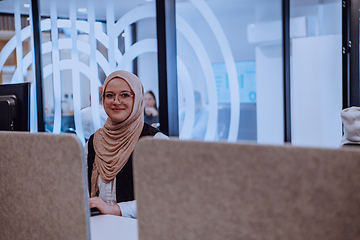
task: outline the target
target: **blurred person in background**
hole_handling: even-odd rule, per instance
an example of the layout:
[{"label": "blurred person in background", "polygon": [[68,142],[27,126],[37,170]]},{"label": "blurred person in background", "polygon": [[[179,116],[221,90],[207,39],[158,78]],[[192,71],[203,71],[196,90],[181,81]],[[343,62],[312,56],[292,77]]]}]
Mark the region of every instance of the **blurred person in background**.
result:
[{"label": "blurred person in background", "polygon": [[144,112],[144,119],[145,123],[157,128],[159,127],[159,113],[157,108],[156,99],[154,93],[150,90],[145,93],[144,100],[145,107]]}]

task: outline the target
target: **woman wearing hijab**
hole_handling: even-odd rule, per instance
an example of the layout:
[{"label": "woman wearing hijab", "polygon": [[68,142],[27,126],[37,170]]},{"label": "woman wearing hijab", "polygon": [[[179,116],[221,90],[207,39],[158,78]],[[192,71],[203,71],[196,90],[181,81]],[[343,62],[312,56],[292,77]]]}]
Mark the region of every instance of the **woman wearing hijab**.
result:
[{"label": "woman wearing hijab", "polygon": [[99,209],[101,213],[136,218],[136,202],[134,198],[132,163],[132,153],[140,137],[145,136],[154,136],[154,138],[168,138],[163,133],[144,122],[144,92],[143,87],[138,77],[131,73],[123,70],[119,70],[110,74],[106,79],[104,83],[102,98],[104,109],[108,116],[106,123],[91,136],[85,148],[87,152],[88,175],[90,196],[89,202],[90,208],[95,208]]}]

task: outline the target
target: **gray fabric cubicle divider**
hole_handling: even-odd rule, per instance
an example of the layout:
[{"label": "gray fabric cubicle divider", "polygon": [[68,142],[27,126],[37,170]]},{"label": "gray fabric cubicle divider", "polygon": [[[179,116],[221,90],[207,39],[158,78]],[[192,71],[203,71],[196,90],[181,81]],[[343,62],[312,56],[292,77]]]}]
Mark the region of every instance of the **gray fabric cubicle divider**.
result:
[{"label": "gray fabric cubicle divider", "polygon": [[72,134],[62,134],[58,135],[47,133],[9,132],[0,132],[0,197],[1,201],[0,208],[0,239],[90,239],[89,214],[87,188],[87,181],[85,177],[85,161],[82,146],[76,135]]},{"label": "gray fabric cubicle divider", "polygon": [[176,139],[167,140],[147,138],[142,138],[137,145],[133,157],[135,188],[138,210],[138,227],[140,240],[183,239],[293,239],[360,239],[360,152],[355,150],[310,148],[286,146],[272,146],[240,143],[181,141]]}]

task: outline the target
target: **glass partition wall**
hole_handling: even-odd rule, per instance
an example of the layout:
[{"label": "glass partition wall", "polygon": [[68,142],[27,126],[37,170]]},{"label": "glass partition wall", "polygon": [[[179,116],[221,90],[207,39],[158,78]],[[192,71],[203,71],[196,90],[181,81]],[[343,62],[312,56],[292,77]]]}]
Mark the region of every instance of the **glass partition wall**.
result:
[{"label": "glass partition wall", "polygon": [[104,124],[107,117],[99,101],[99,90],[107,75],[117,69],[125,69],[138,74],[144,84],[145,88],[157,89],[157,85],[156,65],[152,64],[156,61],[156,43],[155,6],[154,2],[138,1],[110,1],[103,2],[90,0],[86,1],[41,1],[41,16],[51,16],[42,20],[47,22],[47,26],[42,35],[43,45],[48,44],[50,52],[43,52],[44,71],[44,77],[46,124],[51,132],[70,131],[75,130],[80,139],[88,139],[93,132]]},{"label": "glass partition wall", "polygon": [[[229,141],[250,140],[268,144],[284,144],[284,118],[286,111],[290,111],[290,141],[293,145],[308,146],[338,147],[341,139],[341,122],[340,113],[342,104],[341,53],[341,16],[342,0],[309,1],[295,0],[288,1],[290,39],[283,39],[283,4],[287,1],[275,0],[263,0],[249,1],[192,0],[188,1],[177,1],[176,11],[178,64],[180,139],[225,140]],[[286,62],[290,70],[290,99],[285,98],[284,75],[283,41],[289,41],[290,62]],[[290,102],[289,110],[285,109],[285,100]]]},{"label": "glass partition wall", "polygon": [[180,138],[185,139],[222,140],[232,141],[245,140],[283,144],[283,97],[282,31],[282,0],[226,0],[212,0],[182,1],[178,0],[176,7],[177,42],[178,62],[179,114]]},{"label": "glass partition wall", "polygon": [[[39,0],[39,4],[41,19],[41,27],[43,82],[43,93],[45,116],[45,131],[56,133],[65,132],[75,132],[84,143],[95,130],[103,125],[107,117],[100,103],[100,88],[107,75],[117,69],[125,69],[138,75],[144,85],[145,90],[151,90],[158,96],[157,65],[157,51],[155,9],[155,1],[138,0],[134,1],[126,1],[64,0]],[[2,83],[6,83],[10,77],[20,80],[13,72],[16,68],[15,55],[11,58],[4,56],[5,49],[2,53],[1,59],[7,59],[5,67],[1,66],[3,78]],[[30,7],[30,1],[26,4],[22,0],[0,2],[11,11],[11,6],[23,9]],[[18,44],[14,41],[13,51]],[[23,18],[27,24],[26,16]],[[14,16],[18,13],[14,10]]]},{"label": "glass partition wall", "polygon": [[[290,78],[291,96],[290,101],[291,119],[291,141],[293,145],[337,147],[341,137],[341,49],[341,0],[225,0],[174,0],[176,17],[176,42],[168,43],[176,46],[177,64],[179,137],[184,140],[191,139],[211,141],[252,141],[263,144],[283,144],[285,123],[284,68],[290,67]],[[41,19],[42,69],[46,131],[55,133],[66,132],[75,132],[84,144],[89,135],[88,131],[92,132],[103,124],[103,114],[99,99],[99,89],[107,75],[115,69],[126,69],[138,75],[146,90],[153,91],[157,100],[160,96],[158,74],[158,58],[156,10],[156,1],[146,0],[118,1],[72,0],[38,0]],[[2,0],[0,4],[0,28],[1,36],[0,55],[1,83],[28,81],[35,79],[32,69],[32,48],[30,0]],[[290,35],[290,61],[284,63],[284,41],[283,36],[284,2],[288,3]],[[35,89],[32,83],[32,109],[31,130],[36,132]]]},{"label": "glass partition wall", "polygon": [[[8,11],[0,14],[0,84],[8,84],[26,82],[31,82],[31,95],[35,97],[34,71],[33,73],[32,60],[32,28],[30,18],[31,14],[29,1],[24,1],[21,5],[19,0],[15,0],[7,4]],[[37,131],[36,118],[35,98],[31,98],[31,121],[30,131]]]}]

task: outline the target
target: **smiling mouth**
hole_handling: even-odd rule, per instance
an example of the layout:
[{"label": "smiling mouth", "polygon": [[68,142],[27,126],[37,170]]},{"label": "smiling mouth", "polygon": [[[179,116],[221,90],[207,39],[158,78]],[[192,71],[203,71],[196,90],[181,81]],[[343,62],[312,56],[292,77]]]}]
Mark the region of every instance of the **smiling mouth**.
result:
[{"label": "smiling mouth", "polygon": [[116,112],[121,111],[126,109],[111,109]]}]

